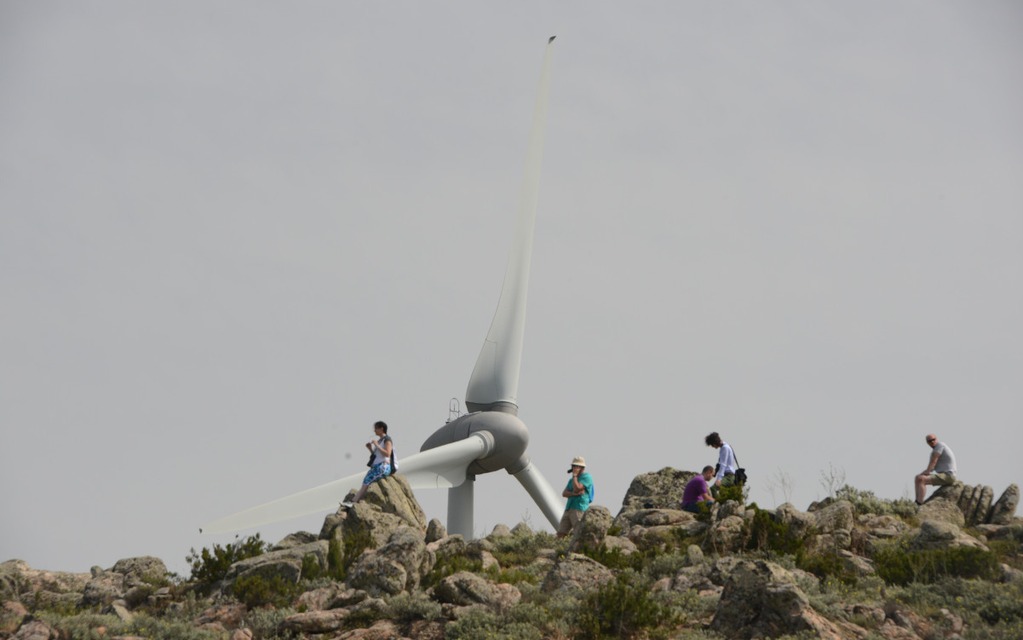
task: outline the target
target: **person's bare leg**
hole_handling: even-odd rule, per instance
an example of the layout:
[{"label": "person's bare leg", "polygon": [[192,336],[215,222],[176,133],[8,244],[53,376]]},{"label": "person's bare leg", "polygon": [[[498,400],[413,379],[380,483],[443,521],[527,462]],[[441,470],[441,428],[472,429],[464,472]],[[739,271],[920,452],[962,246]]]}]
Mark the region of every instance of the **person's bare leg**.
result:
[{"label": "person's bare leg", "polygon": [[926,493],[926,487],[929,476],[924,474],[920,474],[915,477],[915,484],[916,504],[922,504]]}]

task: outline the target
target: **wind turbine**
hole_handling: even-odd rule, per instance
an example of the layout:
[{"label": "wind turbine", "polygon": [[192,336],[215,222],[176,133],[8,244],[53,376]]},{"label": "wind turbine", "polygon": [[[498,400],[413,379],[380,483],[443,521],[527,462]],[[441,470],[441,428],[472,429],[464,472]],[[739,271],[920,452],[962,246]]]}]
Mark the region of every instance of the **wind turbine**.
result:
[{"label": "wind turbine", "polygon": [[[425,441],[420,452],[401,459],[399,473],[406,477],[412,488],[448,488],[448,532],[462,534],[468,539],[473,538],[474,484],[476,475],[505,470],[519,481],[552,525],[557,528],[565,504],[526,454],[528,430],[518,416],[517,392],[525,323],[526,303],[550,80],[553,35],[546,46],[526,162],[517,222],[498,306],[468,384],[465,399],[469,413],[445,424]],[[203,526],[200,531],[215,533],[235,531],[335,508],[347,491],[360,483],[364,473],[359,473],[236,513]]]}]

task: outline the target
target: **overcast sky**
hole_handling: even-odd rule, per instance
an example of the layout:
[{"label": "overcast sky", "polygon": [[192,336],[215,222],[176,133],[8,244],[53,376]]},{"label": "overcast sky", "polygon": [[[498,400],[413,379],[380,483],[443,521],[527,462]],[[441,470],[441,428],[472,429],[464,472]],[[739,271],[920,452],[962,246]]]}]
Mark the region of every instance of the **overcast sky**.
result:
[{"label": "overcast sky", "polygon": [[[702,437],[717,429],[749,470],[752,499],[767,507],[789,500],[801,510],[826,493],[821,473],[886,498],[908,497],[929,453],[923,435],[936,431],[956,452],[963,481],[1002,489],[1019,482],[1023,429],[1023,5],[1017,2],[557,2],[215,2],[0,2],[0,559],[19,558],[38,568],[80,571],[130,556],[155,554],[184,575],[188,550],[232,539],[198,535],[201,523],[361,470],[373,420],[387,420],[399,455],[413,453],[447,418],[450,398],[460,401],[498,299],[516,208],[545,39],[557,33],[519,399],[533,459],[559,491],[572,456],[585,455],[596,483],[596,500],[616,513],[633,476],[668,466],[695,471],[716,459]],[[552,530],[514,479],[502,472],[479,478],[475,528],[483,534],[499,522]],[[260,529],[268,541],[298,530],[318,531],[325,513]],[[445,491],[418,493],[428,516],[445,520]]]}]

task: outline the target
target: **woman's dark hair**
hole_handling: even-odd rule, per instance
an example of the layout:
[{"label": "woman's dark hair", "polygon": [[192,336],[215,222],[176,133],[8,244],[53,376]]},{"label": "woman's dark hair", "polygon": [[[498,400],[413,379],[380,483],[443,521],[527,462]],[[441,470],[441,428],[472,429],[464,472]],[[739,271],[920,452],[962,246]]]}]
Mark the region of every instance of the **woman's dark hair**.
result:
[{"label": "woman's dark hair", "polygon": [[388,429],[388,427],[386,423],[382,421],[378,421],[374,423],[374,428],[381,428],[385,434],[387,433]]},{"label": "woman's dark hair", "polygon": [[704,467],[701,473],[706,473],[709,471],[714,471],[714,467],[709,465],[708,465]]},{"label": "woman's dark hair", "polygon": [[722,440],[717,432],[713,432],[706,436],[705,441],[706,445],[714,447],[720,446],[722,444]]}]

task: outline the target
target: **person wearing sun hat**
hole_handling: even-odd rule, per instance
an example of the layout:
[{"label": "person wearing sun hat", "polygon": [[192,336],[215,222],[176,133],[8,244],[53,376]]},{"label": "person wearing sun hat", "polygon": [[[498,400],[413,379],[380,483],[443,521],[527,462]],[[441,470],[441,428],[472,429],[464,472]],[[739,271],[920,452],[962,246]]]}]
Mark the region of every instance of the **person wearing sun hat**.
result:
[{"label": "person wearing sun hat", "polygon": [[586,460],[581,456],[577,456],[572,460],[571,467],[568,471],[571,476],[562,495],[568,499],[565,510],[560,522],[557,533],[558,538],[567,536],[577,524],[581,521],[593,498],[593,481],[591,476],[586,470]]}]

